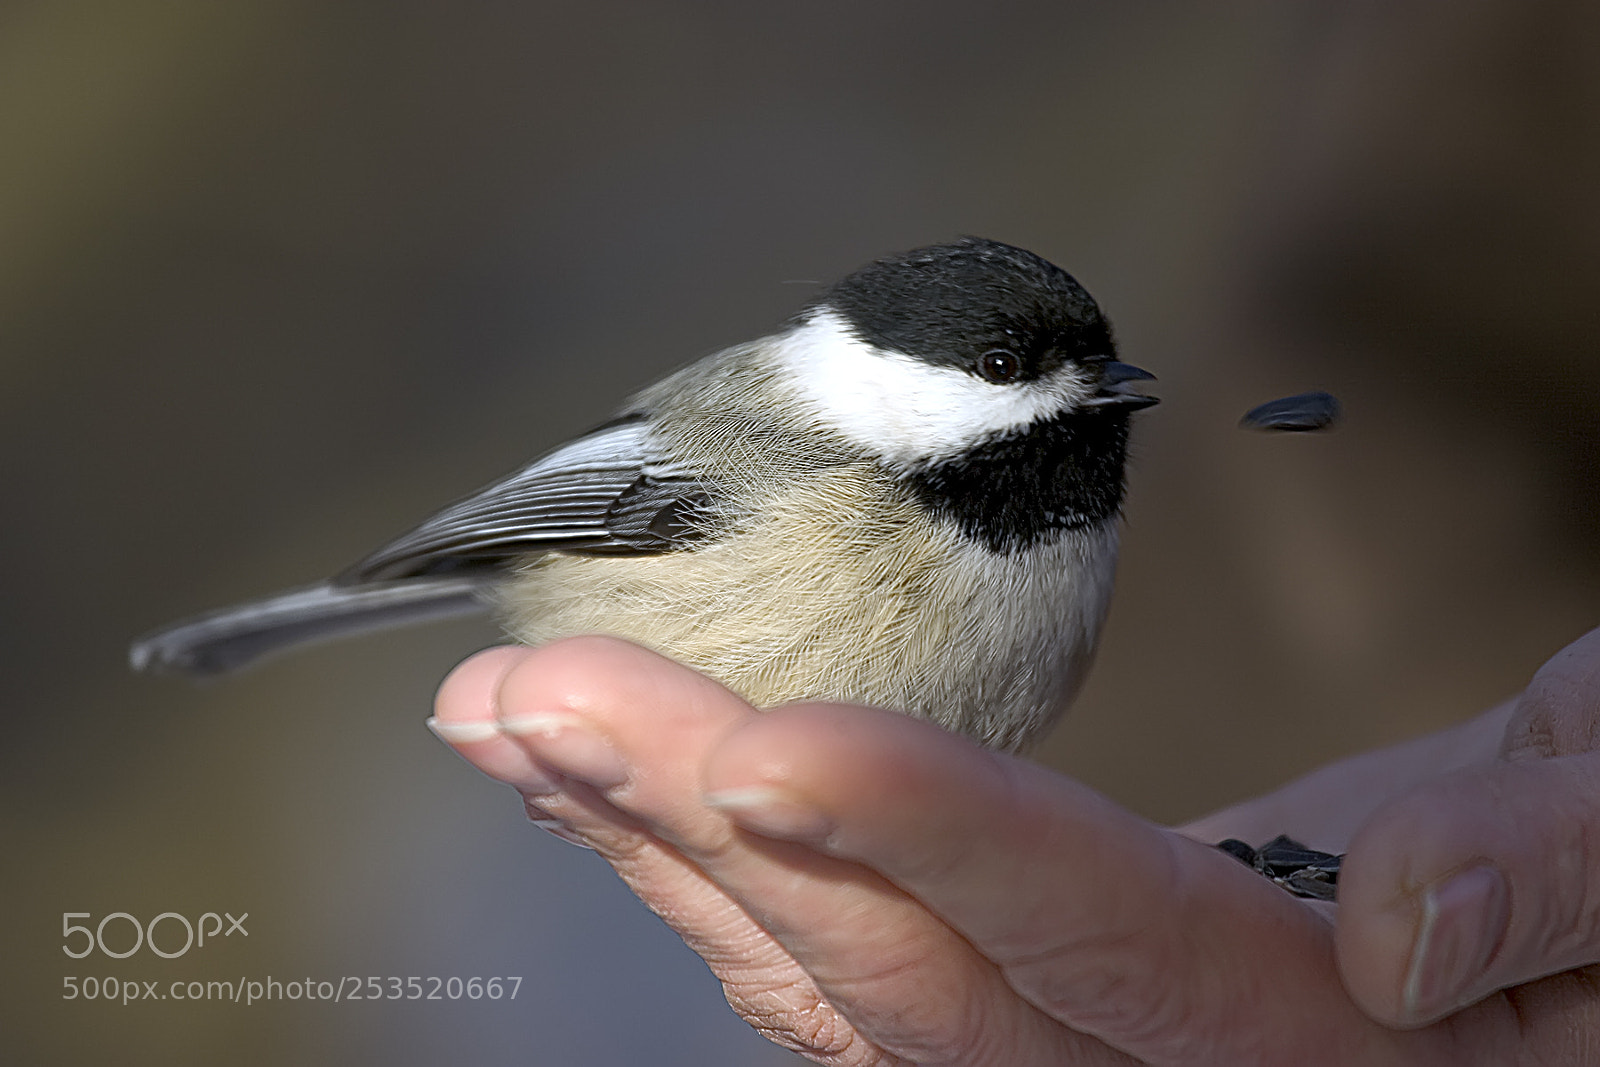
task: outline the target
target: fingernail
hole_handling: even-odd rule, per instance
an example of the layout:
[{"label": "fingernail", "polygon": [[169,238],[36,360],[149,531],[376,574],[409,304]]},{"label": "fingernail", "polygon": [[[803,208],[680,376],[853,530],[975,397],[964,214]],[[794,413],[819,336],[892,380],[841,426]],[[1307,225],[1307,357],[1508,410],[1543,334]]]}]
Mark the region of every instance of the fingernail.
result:
[{"label": "fingernail", "polygon": [[1492,866],[1479,864],[1428,888],[1422,896],[1422,914],[1402,992],[1402,1011],[1409,1020],[1427,1021],[1463,1005],[1462,998],[1469,995],[1503,941],[1510,919],[1509,888],[1503,876]]},{"label": "fingernail", "polygon": [[500,720],[500,726],[505,732],[526,740],[538,760],[559,772],[562,776],[580,781],[598,789],[610,789],[626,783],[629,778],[628,769],[620,754],[610,743],[581,720],[571,715],[550,713],[524,716]]},{"label": "fingernail", "polygon": [[595,848],[559,820],[549,819],[530,819],[530,824],[566,842],[591,851]]},{"label": "fingernail", "polygon": [[582,848],[593,850],[593,846],[583,839],[562,820],[546,811],[534,799],[524,796],[525,811],[531,824],[564,841]]},{"label": "fingernail", "polygon": [[763,835],[783,839],[821,842],[834,830],[833,822],[820,812],[791,793],[778,787],[759,785],[708,792],[702,798],[704,803],[727,814],[741,827]]},{"label": "fingernail", "polygon": [[461,722],[445,721],[430,716],[426,721],[426,725],[434,734],[447,743],[452,744],[479,742],[490,740],[500,735],[500,729],[494,721],[473,721]]},{"label": "fingernail", "polygon": [[[489,741],[504,736],[499,724],[493,721],[451,722],[431,717],[426,720],[427,727],[442,740],[451,745]],[[558,793],[562,787],[558,776],[529,761],[529,766],[517,773],[503,769],[490,776],[509,785],[524,794],[542,796]]]}]

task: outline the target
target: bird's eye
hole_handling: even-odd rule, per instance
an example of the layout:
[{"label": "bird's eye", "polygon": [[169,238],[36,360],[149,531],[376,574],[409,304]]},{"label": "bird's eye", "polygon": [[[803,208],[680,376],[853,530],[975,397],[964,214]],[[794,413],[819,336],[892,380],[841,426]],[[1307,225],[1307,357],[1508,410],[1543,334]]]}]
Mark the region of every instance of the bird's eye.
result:
[{"label": "bird's eye", "polygon": [[1005,349],[994,349],[983,354],[978,361],[978,371],[984,379],[994,384],[1006,384],[1016,381],[1022,371],[1021,362],[1015,353]]}]

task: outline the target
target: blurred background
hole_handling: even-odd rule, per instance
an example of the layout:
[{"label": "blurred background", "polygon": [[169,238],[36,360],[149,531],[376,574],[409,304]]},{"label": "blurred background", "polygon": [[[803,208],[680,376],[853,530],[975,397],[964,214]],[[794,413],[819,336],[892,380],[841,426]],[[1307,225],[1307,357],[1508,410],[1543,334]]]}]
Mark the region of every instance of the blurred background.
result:
[{"label": "blurred background", "polygon": [[[1180,820],[1263,790],[1329,759],[1445,726],[1518,690],[1541,661],[1600,620],[1600,211],[1600,8],[1575,0],[1487,0],[1449,5],[1125,2],[499,3],[9,0],[0,12],[0,536],[7,562],[0,639],[11,735],[0,751],[0,823],[5,849],[0,1044],[7,1062],[768,1065],[792,1062],[733,1018],[706,969],[591,856],[527,827],[513,796],[470,771],[422,727],[436,683],[457,660],[496,639],[489,622],[449,624],[311,651],[205,687],[129,674],[127,640],[173,618],[326,576],[450,500],[604,418],[623,395],[686,361],[771,328],[824,283],[879,255],[972,232],[1027,246],[1074,272],[1116,321],[1125,358],[1158,373],[1163,404],[1139,419],[1119,592],[1095,677],[1041,757],[1155,820]],[[63,1001],[65,976],[167,981],[238,977],[523,976],[515,1001],[224,1004]],[[247,930],[175,959],[62,955],[61,914],[247,913]],[[1247,406],[1314,387],[1339,394],[1349,417],[1333,435],[1265,437],[1235,428]],[[120,952],[133,936],[119,919],[104,934]]]}]

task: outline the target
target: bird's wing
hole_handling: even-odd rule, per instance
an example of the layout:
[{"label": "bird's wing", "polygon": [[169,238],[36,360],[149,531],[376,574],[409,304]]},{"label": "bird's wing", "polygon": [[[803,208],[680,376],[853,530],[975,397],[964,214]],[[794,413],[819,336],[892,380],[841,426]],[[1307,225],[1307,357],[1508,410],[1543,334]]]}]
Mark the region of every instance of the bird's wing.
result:
[{"label": "bird's wing", "polygon": [[621,555],[658,554],[684,546],[703,531],[712,506],[712,494],[693,473],[671,462],[653,443],[642,415],[620,418],[548,454],[511,475],[442,510],[406,534],[367,557],[333,580],[342,585],[479,570],[518,556],[540,551]]}]

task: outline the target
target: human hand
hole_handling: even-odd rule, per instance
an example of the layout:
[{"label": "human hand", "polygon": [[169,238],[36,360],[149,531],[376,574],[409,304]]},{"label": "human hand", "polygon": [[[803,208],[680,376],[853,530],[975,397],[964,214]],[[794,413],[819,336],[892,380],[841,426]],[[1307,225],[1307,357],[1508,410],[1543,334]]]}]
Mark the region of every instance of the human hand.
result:
[{"label": "human hand", "polygon": [[1421,1026],[1495,993],[1533,1037],[1540,1027],[1566,1027],[1588,1052],[1573,1063],[1600,1061],[1600,900],[1600,629],[1574,642],[1543,666],[1514,705],[1494,759],[1428,780],[1383,807],[1352,839],[1341,884],[1337,945],[1340,966],[1352,997],[1373,1017],[1395,1026]]},{"label": "human hand", "polygon": [[[1223,854],[1178,833],[1147,824],[1064,777],[893,713],[816,705],[758,714],[715,683],[635,647],[606,639],[580,639],[536,651],[497,648],[463,664],[440,691],[440,732],[474,763],[525,793],[531,815],[592,846],[710,963],[738,1012],[769,1037],[825,1063],[1443,1063],[1582,1062],[1585,1030],[1568,1026],[1572,1003],[1496,997],[1419,1030],[1395,1031],[1362,1012],[1340,982],[1332,909],[1294,899]],[[1346,879],[1362,889],[1359,836]]]},{"label": "human hand", "polygon": [[1372,1017],[1399,1028],[1429,1023],[1501,989],[1513,1011],[1548,1019],[1562,1018],[1593,1036],[1600,1027],[1600,969],[1589,966],[1600,959],[1600,629],[1571,644],[1541,668],[1522,696],[1459,728],[1326,767],[1276,792],[1200,821],[1185,829],[1199,837],[1263,836],[1269,826],[1307,837],[1321,848],[1347,851],[1336,942],[1341,970],[1352,996]]}]

